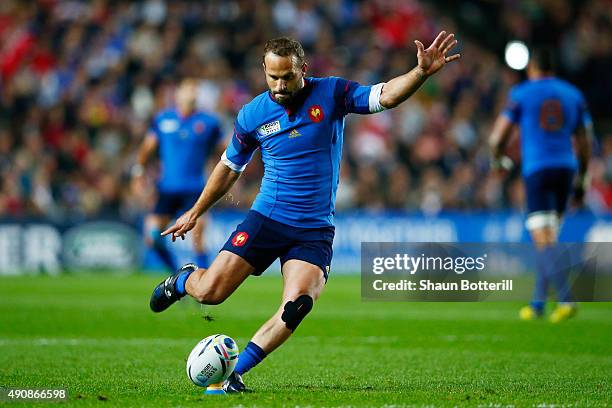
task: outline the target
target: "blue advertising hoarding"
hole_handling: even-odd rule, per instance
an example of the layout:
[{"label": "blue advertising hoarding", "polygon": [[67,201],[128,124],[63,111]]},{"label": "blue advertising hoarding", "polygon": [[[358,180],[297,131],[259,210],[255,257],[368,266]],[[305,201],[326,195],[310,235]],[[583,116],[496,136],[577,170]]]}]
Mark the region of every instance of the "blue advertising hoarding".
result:
[{"label": "blue advertising hoarding", "polygon": [[[59,273],[63,270],[79,271],[84,270],[159,270],[163,268],[153,252],[144,247],[141,224],[113,220],[89,220],[70,225],[44,220],[7,220],[0,221],[0,275],[34,272]],[[448,213],[432,217],[416,213],[382,213],[350,212],[337,215],[332,273],[359,273],[361,242],[530,242],[524,226],[524,215],[517,213],[484,213],[478,214]],[[612,215],[596,216],[586,213],[568,215],[561,230],[561,240],[565,242],[612,242]],[[208,225],[205,236],[207,247],[211,260],[244,217],[245,213],[229,211],[213,211],[208,217]],[[187,240],[168,244],[173,248],[180,262],[192,261],[190,234]],[[279,269],[278,262],[271,269]]]},{"label": "blue advertising hoarding", "polygon": [[[383,212],[377,213],[361,212],[340,213],[336,217],[336,233],[334,241],[334,256],[331,269],[335,273],[358,273],[360,268],[360,258],[361,242],[530,242],[529,236],[524,227],[524,215],[520,213],[447,213],[433,217],[429,217],[419,213],[397,213]],[[562,227],[560,240],[564,242],[612,242],[612,216],[598,216],[588,213],[578,213],[567,216]],[[245,216],[243,212],[218,212],[210,213],[206,236],[206,244],[211,258],[221,248],[231,233]],[[187,239],[176,244],[178,257],[185,261],[190,260],[190,243]],[[145,258],[145,266],[155,265],[150,258]],[[278,262],[271,269],[279,269]]]}]

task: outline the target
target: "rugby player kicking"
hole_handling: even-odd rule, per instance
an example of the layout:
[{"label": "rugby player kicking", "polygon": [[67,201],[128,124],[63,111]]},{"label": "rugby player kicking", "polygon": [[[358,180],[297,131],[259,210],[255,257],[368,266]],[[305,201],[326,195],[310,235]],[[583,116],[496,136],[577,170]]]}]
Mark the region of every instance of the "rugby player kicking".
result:
[{"label": "rugby player kicking", "polygon": [[173,240],[182,237],[196,225],[198,219],[228,192],[250,160],[255,150],[259,148],[264,166],[264,174],[260,190],[245,220],[238,225],[208,269],[199,268],[193,264],[187,264],[156,287],[149,303],[153,312],[161,312],[187,294],[203,304],[219,304],[229,297],[247,277],[263,273],[276,259],[280,258],[284,287],[281,305],[274,315],[257,331],[240,355],[234,372],[223,385],[225,392],[241,392],[247,390],[241,377],[288,339],[312,308],[322,291],[329,274],[332,254],[334,204],[339,178],[345,116],[350,113],[371,114],[395,107],[412,95],[428,78],[449,63],[460,58],[459,54],[446,56],[457,43],[454,35],[441,31],[428,48],[416,40],[418,65],[409,72],[383,83],[367,86],[337,77],[314,78],[306,76],[308,67],[301,44],[287,37],[272,39],[266,43],[262,63],[269,90],[259,95],[241,109],[236,118],[233,137],[195,204],[161,235],[171,234]]}]

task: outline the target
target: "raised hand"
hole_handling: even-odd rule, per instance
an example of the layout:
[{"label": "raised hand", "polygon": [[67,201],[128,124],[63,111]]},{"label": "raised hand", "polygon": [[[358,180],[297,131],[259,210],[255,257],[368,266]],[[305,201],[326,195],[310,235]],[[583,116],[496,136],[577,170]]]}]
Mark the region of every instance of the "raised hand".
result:
[{"label": "raised hand", "polygon": [[179,237],[184,240],[186,233],[194,228],[196,224],[198,217],[189,210],[177,219],[174,225],[170,227],[161,233],[162,236],[172,234],[172,240],[173,242]]},{"label": "raised hand", "polygon": [[422,70],[425,75],[430,76],[439,70],[447,63],[451,62],[460,58],[460,54],[455,54],[451,56],[446,56],[447,53],[458,43],[453,33],[447,35],[445,31],[441,31],[430,46],[426,50],[423,44],[417,40],[414,41],[417,47],[418,67]]}]

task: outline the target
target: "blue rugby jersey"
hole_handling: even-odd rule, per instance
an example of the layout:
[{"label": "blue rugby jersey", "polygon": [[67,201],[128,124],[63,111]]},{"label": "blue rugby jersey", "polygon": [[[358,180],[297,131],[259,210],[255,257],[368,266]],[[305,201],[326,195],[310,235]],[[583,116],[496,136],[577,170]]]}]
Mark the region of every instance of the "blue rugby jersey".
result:
[{"label": "blue rugby jersey", "polygon": [[572,143],[572,135],[579,126],[591,127],[591,118],[586,106],[585,100],[581,92],[568,82],[552,77],[526,81],[512,88],[509,96],[509,100],[503,114],[511,121],[519,125],[521,135],[522,169],[523,176],[527,176],[541,169],[558,167],[576,169],[577,162]]},{"label": "blue rugby jersey", "polygon": [[383,85],[363,86],[355,82],[336,77],[318,78],[309,77],[292,108],[285,107],[275,101],[269,91],[260,94],[242,108],[236,118],[234,134],[221,160],[234,171],[243,171],[256,149],[260,148],[265,171],[259,193],[252,205],[252,209],[271,219],[296,227],[315,228],[333,225],[335,199],[338,182],[344,130],[344,118],[349,113],[367,114],[384,110],[378,101]]},{"label": "blue rugby jersey", "polygon": [[162,169],[158,187],[161,192],[175,193],[179,192],[194,192],[201,191],[205,182],[205,163],[222,136],[218,119],[210,114],[200,111],[196,111],[185,117],[181,117],[177,109],[168,109],[158,113],[154,119],[149,132],[157,137],[158,141],[160,158]]}]

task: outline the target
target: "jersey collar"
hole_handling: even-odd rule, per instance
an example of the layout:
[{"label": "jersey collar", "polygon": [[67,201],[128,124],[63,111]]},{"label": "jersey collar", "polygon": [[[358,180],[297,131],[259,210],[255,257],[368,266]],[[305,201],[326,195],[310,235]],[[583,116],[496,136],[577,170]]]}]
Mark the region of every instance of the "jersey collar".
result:
[{"label": "jersey collar", "polygon": [[296,115],[295,114],[303,104],[311,92],[313,87],[313,81],[309,80],[308,78],[304,78],[304,86],[299,92],[294,99],[291,104],[287,105],[283,105],[277,102],[272,95],[272,91],[268,91],[268,95],[272,102],[282,107],[286,112],[288,116]]}]

